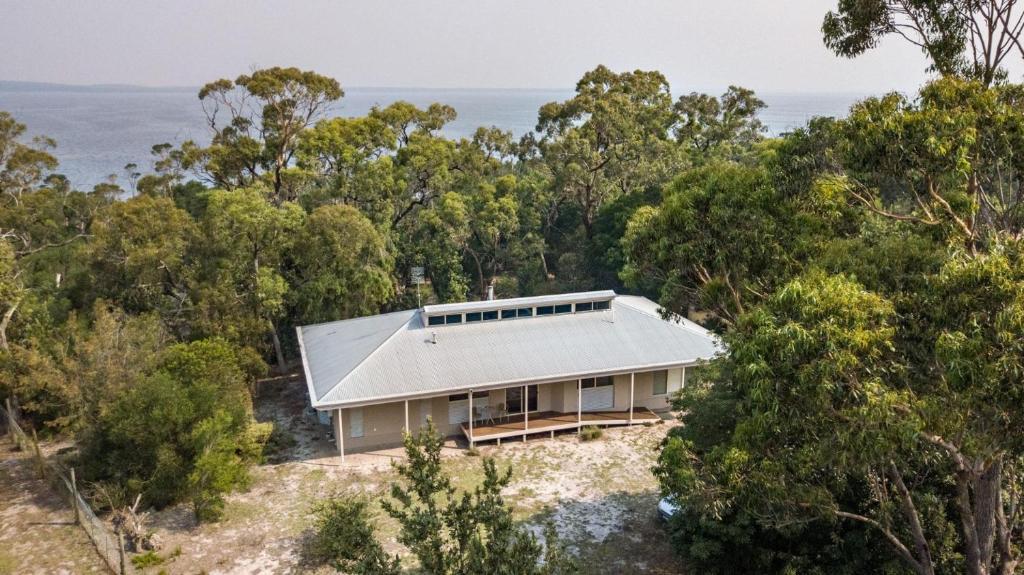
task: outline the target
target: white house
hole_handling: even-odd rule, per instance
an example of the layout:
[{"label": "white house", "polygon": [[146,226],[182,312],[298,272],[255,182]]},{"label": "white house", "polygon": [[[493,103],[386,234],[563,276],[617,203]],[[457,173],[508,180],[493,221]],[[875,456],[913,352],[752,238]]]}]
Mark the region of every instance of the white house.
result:
[{"label": "white house", "polygon": [[686,384],[686,369],[709,360],[721,349],[718,340],[704,328],[684,319],[663,320],[655,303],[643,297],[619,295],[612,291],[588,292],[425,306],[419,309],[300,327],[298,336],[312,407],[329,414],[340,453],[399,445],[403,430],[415,431],[431,417],[442,433],[465,436],[471,446],[476,442],[516,438],[591,425],[623,425],[659,419],[655,411],[667,409],[669,396]]}]

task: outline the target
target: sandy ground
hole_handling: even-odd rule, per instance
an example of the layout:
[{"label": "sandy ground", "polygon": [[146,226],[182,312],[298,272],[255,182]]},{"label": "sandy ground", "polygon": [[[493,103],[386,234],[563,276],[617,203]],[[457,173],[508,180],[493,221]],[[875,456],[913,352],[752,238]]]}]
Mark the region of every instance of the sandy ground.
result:
[{"label": "sandy ground", "polygon": [[[200,574],[326,573],[331,571],[304,564],[302,549],[311,524],[310,507],[323,497],[338,492],[364,494],[374,502],[377,535],[391,553],[407,554],[396,540],[398,525],[378,509],[394,476],[390,463],[402,455],[399,449],[347,455],[344,466],[312,416],[304,412],[305,388],[301,381],[263,387],[257,402],[257,419],[270,420],[288,430],[291,441],[282,453],[252,470],[252,488],[229,496],[224,518],[217,523],[196,525],[186,505],[155,512],[149,521],[161,545],[162,564],[146,569],[143,573]],[[656,513],[657,484],[649,469],[655,461],[657,445],[674,422],[668,421],[656,425],[606,429],[602,439],[582,443],[574,433],[480,447],[480,455],[494,457],[500,467],[513,466],[513,479],[506,491],[506,500],[513,506],[517,518],[539,535],[545,522],[553,522],[562,538],[580,559],[583,573],[677,573],[681,572]],[[461,488],[472,488],[482,477],[481,460],[452,443],[445,450],[445,466]],[[66,537],[85,536],[67,524],[59,526]],[[86,572],[81,563],[69,563],[70,572]],[[79,545],[87,558],[89,548]]]},{"label": "sandy ground", "polygon": [[109,573],[83,530],[74,524],[70,504],[51,489],[48,483],[39,479],[35,467],[27,453],[16,450],[5,435],[0,442],[0,574],[56,574]]}]

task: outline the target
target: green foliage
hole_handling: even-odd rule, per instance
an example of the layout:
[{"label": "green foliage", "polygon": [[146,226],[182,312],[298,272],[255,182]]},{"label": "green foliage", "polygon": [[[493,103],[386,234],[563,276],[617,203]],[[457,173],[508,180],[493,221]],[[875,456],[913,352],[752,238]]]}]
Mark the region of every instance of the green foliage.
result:
[{"label": "green foliage", "polygon": [[132,556],[131,561],[132,565],[137,569],[144,569],[157,566],[164,564],[165,559],[154,551],[150,550],[144,553]]},{"label": "green foliage", "polygon": [[596,426],[585,426],[580,429],[579,436],[581,441],[590,441],[600,439],[603,435],[603,430]]},{"label": "green foliage", "polygon": [[86,437],[83,447],[83,461],[87,479],[107,481],[126,486],[130,492],[141,492],[148,503],[160,507],[186,498],[192,504],[198,520],[216,519],[223,505],[223,495],[234,488],[244,486],[247,480],[247,464],[258,457],[261,449],[249,431],[252,425],[252,409],[248,389],[250,377],[244,370],[244,353],[224,340],[213,339],[174,345],[163,352],[154,370],[139,377],[132,387],[113,399]]},{"label": "green foliage", "polygon": [[320,206],[309,215],[295,242],[294,265],[296,275],[294,296],[297,320],[303,323],[315,323],[374,314],[393,296],[394,288],[391,278],[393,262],[387,248],[385,237],[357,210],[351,206]]},{"label": "green foliage", "polygon": [[441,464],[442,437],[431,423],[416,435],[406,435],[405,442],[406,461],[393,464],[402,480],[391,485],[391,499],[384,502],[384,510],[399,522],[401,529],[398,539],[419,559],[421,567],[426,573],[441,574],[532,573],[550,575],[576,572],[576,566],[558,542],[554,529],[549,527],[545,532],[547,549],[528,531],[514,522],[511,510],[500,493],[510,482],[512,470],[499,471],[494,461],[488,457],[482,460],[484,481],[469,492],[457,493]]},{"label": "green foliage", "polygon": [[367,501],[361,498],[346,496],[334,496],[316,504],[313,509],[314,521],[313,533],[306,549],[309,559],[318,564],[327,564],[339,571],[367,575],[381,575],[396,574],[400,572],[399,557],[389,557],[376,540]]}]

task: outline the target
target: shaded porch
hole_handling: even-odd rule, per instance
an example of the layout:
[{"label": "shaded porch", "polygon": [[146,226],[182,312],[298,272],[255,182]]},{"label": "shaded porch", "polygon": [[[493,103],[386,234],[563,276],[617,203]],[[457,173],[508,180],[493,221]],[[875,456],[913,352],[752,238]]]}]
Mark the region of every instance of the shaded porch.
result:
[{"label": "shaded porch", "polygon": [[556,412],[550,411],[474,421],[461,424],[462,432],[471,445],[476,442],[514,437],[521,437],[525,440],[526,435],[545,433],[553,433],[560,430],[575,429],[592,425],[597,426],[620,425],[655,422],[661,419],[659,415],[645,407],[635,407],[631,414],[629,410],[610,410],[579,412]]}]

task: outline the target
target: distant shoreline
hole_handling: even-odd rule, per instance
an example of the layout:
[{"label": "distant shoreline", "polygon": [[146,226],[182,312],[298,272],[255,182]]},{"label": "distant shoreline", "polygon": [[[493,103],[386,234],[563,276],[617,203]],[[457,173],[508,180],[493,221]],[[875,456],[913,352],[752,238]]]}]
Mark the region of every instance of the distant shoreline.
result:
[{"label": "distant shoreline", "polygon": [[[128,84],[70,84],[51,82],[14,81],[0,80],[0,92],[17,93],[48,92],[83,93],[197,93],[201,86],[148,86]],[[386,86],[343,86],[343,90],[363,93],[379,91],[390,92],[486,93],[510,92],[567,94],[573,92],[574,88],[570,86],[563,88],[514,88],[492,87],[426,87],[422,86],[410,87]],[[861,92],[853,92],[770,90],[771,91],[754,91],[758,94],[782,96],[848,96],[862,98],[870,94]],[[717,93],[714,89],[706,90],[692,89],[673,94],[677,96],[686,93],[694,92]]]}]

